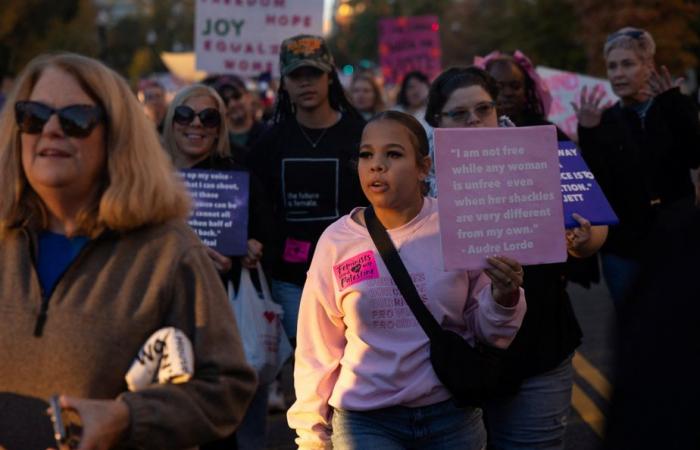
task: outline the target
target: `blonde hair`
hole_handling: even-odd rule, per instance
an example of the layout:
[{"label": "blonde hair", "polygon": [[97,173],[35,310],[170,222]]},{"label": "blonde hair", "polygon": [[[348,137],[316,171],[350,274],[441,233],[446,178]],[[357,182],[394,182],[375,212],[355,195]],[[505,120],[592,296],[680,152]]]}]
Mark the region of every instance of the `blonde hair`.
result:
[{"label": "blonde hair", "polygon": [[654,40],[650,33],[642,29],[631,27],[624,27],[608,36],[603,51],[604,56],[606,60],[610,52],[614,49],[619,48],[631,50],[636,53],[641,60],[645,62],[652,62],[656,51],[656,45]]},{"label": "blonde hair", "polygon": [[174,219],[185,219],[189,213],[189,197],[160,144],[154,127],[144,114],[140,105],[124,80],[115,72],[97,60],[71,53],[41,55],[33,59],[20,74],[0,118],[0,171],[3,175],[5,188],[0,194],[0,238],[13,228],[28,226],[44,229],[48,227],[48,213],[44,204],[28,182],[21,163],[21,139],[14,115],[14,102],[28,99],[36,84],[46,69],[52,68],[61,70],[73,76],[83,89],[105,112],[105,143],[107,158],[105,176],[96,199],[88,204],[78,213],[76,233],[95,237],[106,229],[123,233],[147,225],[159,224]]},{"label": "blonde hair", "polygon": [[163,139],[166,149],[170,155],[174,163],[178,166],[182,158],[174,137],[173,126],[174,111],[177,107],[183,105],[189,98],[204,96],[210,97],[216,103],[216,108],[221,117],[221,121],[215,147],[211,149],[211,154],[215,154],[222,158],[230,157],[231,153],[229,144],[228,129],[226,118],[226,107],[221,98],[215,90],[202,84],[195,84],[184,88],[178,92],[169,106],[164,120]]},{"label": "blonde hair", "polygon": [[358,72],[353,78],[350,85],[351,94],[355,84],[359,81],[364,81],[370,84],[371,87],[374,94],[374,102],[372,106],[371,114],[374,115],[385,110],[385,103],[383,95],[383,91],[376,79],[371,73],[365,72]]}]

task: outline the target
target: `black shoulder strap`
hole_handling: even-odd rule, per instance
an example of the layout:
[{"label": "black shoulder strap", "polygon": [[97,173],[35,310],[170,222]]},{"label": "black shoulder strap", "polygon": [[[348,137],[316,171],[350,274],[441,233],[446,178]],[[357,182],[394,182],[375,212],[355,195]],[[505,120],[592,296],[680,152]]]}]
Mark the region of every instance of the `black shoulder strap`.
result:
[{"label": "black shoulder strap", "polygon": [[374,212],[372,206],[368,206],[364,211],[365,222],[369,233],[385,264],[404,299],[425,332],[431,340],[437,339],[443,329],[424,304],[419,295],[412,280],[392,242],[383,224],[379,221]]}]

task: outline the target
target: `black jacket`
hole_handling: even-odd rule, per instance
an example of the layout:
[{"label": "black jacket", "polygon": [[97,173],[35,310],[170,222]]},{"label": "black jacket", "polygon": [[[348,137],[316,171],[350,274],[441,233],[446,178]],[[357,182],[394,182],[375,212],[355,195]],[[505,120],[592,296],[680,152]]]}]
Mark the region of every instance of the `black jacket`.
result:
[{"label": "black jacket", "polygon": [[610,227],[609,236],[602,250],[630,258],[639,258],[641,249],[640,242],[644,239],[662,211],[669,205],[680,202],[690,202],[694,193],[694,188],[688,170],[700,166],[700,125],[696,108],[691,99],[683,95],[676,87],[655,97],[643,121],[633,109],[623,107],[618,103],[604,112],[599,126],[593,128],[577,127],[582,154],[620,220],[620,225]]}]

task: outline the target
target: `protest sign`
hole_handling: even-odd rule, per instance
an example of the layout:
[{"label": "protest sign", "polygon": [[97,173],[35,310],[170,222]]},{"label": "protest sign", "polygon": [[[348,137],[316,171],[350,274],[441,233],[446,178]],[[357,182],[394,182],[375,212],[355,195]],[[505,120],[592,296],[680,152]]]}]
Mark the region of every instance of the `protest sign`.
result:
[{"label": "protest sign", "polygon": [[217,171],[194,169],[182,169],[181,174],[193,201],[193,211],[188,222],[204,244],[216,250],[223,255],[243,255],[247,253],[247,239],[249,194],[249,173],[242,171]]},{"label": "protest sign", "polygon": [[572,217],[572,213],[577,213],[588,220],[593,225],[607,225],[620,223],[618,219],[597,182],[573,142],[569,141],[560,141],[558,150],[561,176],[561,187],[563,200],[565,223],[566,228],[573,228],[579,226],[578,222]]},{"label": "protest sign", "polygon": [[418,16],[382,19],[379,24],[379,49],[380,65],[385,82],[389,84],[398,84],[409,71],[419,70],[432,79],[441,72],[441,49],[438,20],[437,16]]},{"label": "protest sign", "polygon": [[440,195],[439,206],[441,237],[445,269],[478,269],[488,267],[486,256],[503,255],[514,258],[523,264],[538,264],[566,261],[565,231],[555,126],[539,127],[435,129],[436,171]]},{"label": "protest sign", "polygon": [[279,74],[279,46],[284,39],[299,34],[309,34],[320,35],[323,27],[323,0],[196,0],[195,36],[195,49],[197,57],[197,68],[212,73],[231,73],[243,76],[256,76],[263,72],[270,72],[274,75]]},{"label": "protest sign", "polygon": [[603,89],[607,95],[600,105],[605,105],[608,100],[614,101],[618,100],[613,92],[610,84],[607,80],[559,70],[538,66],[536,70],[551,92],[553,100],[548,119],[555,124],[571,138],[576,140],[577,134],[577,118],[570,102],[579,103],[581,89],[586,86],[589,91],[594,88]]}]

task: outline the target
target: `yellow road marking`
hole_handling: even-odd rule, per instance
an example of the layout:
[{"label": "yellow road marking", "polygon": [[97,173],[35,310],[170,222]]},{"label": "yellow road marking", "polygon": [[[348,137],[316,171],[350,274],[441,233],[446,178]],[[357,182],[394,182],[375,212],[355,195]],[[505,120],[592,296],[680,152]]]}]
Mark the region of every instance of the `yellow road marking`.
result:
[{"label": "yellow road marking", "polygon": [[577,384],[574,384],[572,391],[572,405],[577,412],[593,430],[599,438],[603,438],[605,423],[605,418],[601,411]]},{"label": "yellow road marking", "polygon": [[604,400],[609,402],[612,390],[611,385],[604,375],[585,358],[578,352],[576,352],[573,359],[573,366],[577,373],[589,383],[594,389]]}]

